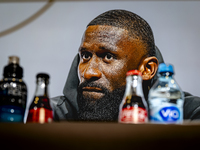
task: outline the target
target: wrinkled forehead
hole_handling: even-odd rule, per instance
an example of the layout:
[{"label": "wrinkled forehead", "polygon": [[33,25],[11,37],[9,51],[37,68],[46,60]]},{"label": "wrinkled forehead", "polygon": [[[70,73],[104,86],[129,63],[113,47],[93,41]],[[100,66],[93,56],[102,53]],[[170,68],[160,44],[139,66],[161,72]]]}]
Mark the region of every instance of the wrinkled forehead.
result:
[{"label": "wrinkled forehead", "polygon": [[107,42],[115,44],[120,40],[125,39],[127,36],[128,38],[128,31],[125,29],[120,28],[112,26],[104,25],[91,25],[93,26],[88,26],[88,27],[85,32],[82,40],[85,42],[95,41],[102,42]]}]

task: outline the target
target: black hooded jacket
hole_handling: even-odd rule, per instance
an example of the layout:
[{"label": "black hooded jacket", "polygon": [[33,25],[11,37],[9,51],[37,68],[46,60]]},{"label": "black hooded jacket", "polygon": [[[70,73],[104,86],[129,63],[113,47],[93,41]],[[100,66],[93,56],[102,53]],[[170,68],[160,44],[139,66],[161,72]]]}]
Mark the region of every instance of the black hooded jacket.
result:
[{"label": "black hooded jacket", "polygon": [[[78,54],[77,54],[74,59],[71,66],[66,83],[63,90],[63,96],[59,96],[52,98],[51,99],[51,103],[53,108],[54,114],[54,120],[60,121],[61,120],[76,120],[77,118],[78,107],[77,100],[77,88],[79,84],[78,73],[77,73],[79,61],[79,57]],[[184,119],[187,120],[195,120],[200,119],[200,98],[192,95],[190,93],[184,92],[185,96],[184,111]],[[160,63],[164,62],[163,58],[158,48],[156,46],[156,56],[159,62]],[[151,84],[152,84],[157,80],[157,76],[155,76],[152,81]]]}]

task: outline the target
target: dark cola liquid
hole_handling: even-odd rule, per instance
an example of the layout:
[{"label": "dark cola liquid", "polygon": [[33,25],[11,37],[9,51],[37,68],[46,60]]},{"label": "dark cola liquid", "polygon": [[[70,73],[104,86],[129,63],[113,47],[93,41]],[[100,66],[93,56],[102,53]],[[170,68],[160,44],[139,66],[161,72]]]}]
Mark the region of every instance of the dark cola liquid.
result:
[{"label": "dark cola liquid", "polygon": [[144,104],[143,103],[142,98],[138,96],[133,96],[130,98],[126,97],[126,99],[124,105],[123,105],[121,110],[120,112],[120,116],[119,121],[122,123],[143,123],[147,122],[148,117],[147,115],[147,111]]},{"label": "dark cola liquid", "polygon": [[0,122],[23,122],[26,105],[27,95],[27,88],[25,84],[21,79],[11,78],[4,78],[0,83]]},{"label": "dark cola liquid", "polygon": [[42,123],[48,123],[52,122],[53,118],[53,112],[49,102],[49,98],[44,96],[38,96],[40,97],[35,97],[31,105],[30,106],[28,115],[27,120],[27,122]]}]

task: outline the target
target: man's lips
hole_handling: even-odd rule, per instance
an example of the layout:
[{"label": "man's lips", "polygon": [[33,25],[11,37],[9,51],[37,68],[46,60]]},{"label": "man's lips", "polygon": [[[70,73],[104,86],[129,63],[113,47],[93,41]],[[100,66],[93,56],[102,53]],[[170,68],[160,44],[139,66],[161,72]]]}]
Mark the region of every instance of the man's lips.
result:
[{"label": "man's lips", "polygon": [[83,87],[82,89],[83,91],[94,92],[101,92],[104,91],[100,88],[96,87]]}]

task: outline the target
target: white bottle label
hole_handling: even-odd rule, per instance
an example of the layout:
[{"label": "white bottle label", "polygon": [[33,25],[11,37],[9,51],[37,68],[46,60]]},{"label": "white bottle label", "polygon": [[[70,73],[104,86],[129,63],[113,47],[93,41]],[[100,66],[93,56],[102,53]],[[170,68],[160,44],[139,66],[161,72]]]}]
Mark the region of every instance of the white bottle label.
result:
[{"label": "white bottle label", "polygon": [[150,105],[150,121],[154,123],[182,123],[183,119],[183,108],[178,106],[177,104],[169,103],[165,103],[161,105]]}]

